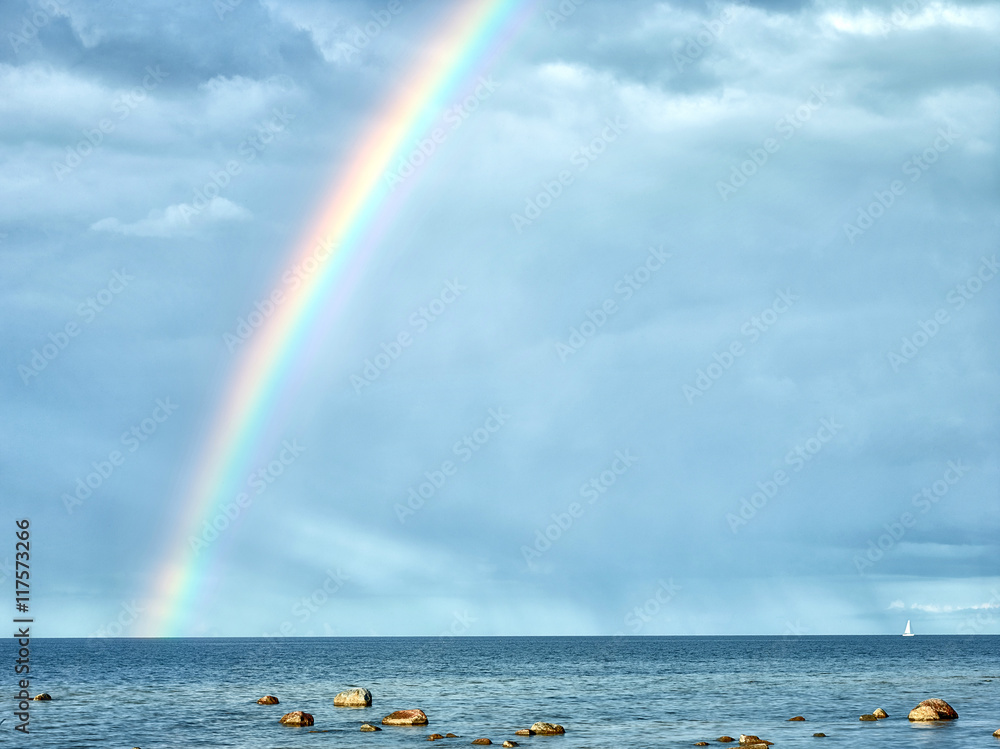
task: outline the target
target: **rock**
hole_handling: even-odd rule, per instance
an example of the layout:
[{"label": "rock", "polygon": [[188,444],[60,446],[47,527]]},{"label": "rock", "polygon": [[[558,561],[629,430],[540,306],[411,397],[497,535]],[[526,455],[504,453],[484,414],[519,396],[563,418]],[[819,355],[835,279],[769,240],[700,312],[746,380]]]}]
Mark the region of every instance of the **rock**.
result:
[{"label": "rock", "polygon": [[344,707],[368,707],[372,705],[372,694],[368,689],[362,688],[357,688],[341,692],[335,696],[333,706]]},{"label": "rock", "polygon": [[802,716],[796,716],[789,719],[788,720],[789,722],[794,721],[805,721],[805,718]]},{"label": "rock", "polygon": [[377,726],[373,725],[369,723],[365,723],[360,726],[360,732],[370,732],[381,731],[382,729]]},{"label": "rock", "polygon": [[921,702],[916,707],[912,709],[908,715],[909,721],[927,721],[948,720],[957,719],[959,714],[946,702],[940,699],[932,698]]},{"label": "rock", "polygon": [[739,738],[739,742],[741,746],[760,747],[765,747],[773,744],[774,743],[761,739],[755,735],[745,735],[741,734]]},{"label": "rock", "polygon": [[815,733],[814,732],[813,737],[826,737],[826,735],[827,734],[819,732],[821,733]]},{"label": "rock", "polygon": [[398,710],[383,718],[382,725],[394,725],[398,726],[413,725],[425,725],[429,722],[426,715],[421,709],[410,709],[406,710]]},{"label": "rock", "polygon": [[859,721],[876,721],[877,717],[873,714],[864,714],[859,717]]},{"label": "rock", "polygon": [[535,734],[544,735],[556,735],[565,733],[564,727],[558,724],[554,724],[545,722],[535,722],[530,728]]},{"label": "rock", "polygon": [[883,719],[889,717],[886,711],[882,708],[878,708],[871,713],[877,719]]},{"label": "rock", "polygon": [[708,742],[702,741],[698,741],[700,742],[695,742],[694,746],[708,746]]},{"label": "rock", "polygon": [[264,705],[274,705],[279,704],[279,699],[272,695],[266,695],[257,700],[257,704]]},{"label": "rock", "polygon": [[993,734],[994,737],[1000,738],[1000,729],[997,729]]},{"label": "rock", "polygon": [[445,735],[445,738],[458,738],[460,737],[453,733],[449,733]]},{"label": "rock", "polygon": [[519,746],[518,742],[510,740],[506,740],[502,743],[502,747],[510,748]]},{"label": "rock", "polygon": [[310,726],[314,725],[314,720],[311,714],[300,711],[293,711],[282,716],[279,721],[281,724],[293,726]]},{"label": "rock", "polygon": [[436,733],[428,736],[427,739],[429,741],[434,741],[436,740],[445,738],[443,735]]},{"label": "rock", "polygon": [[737,740],[729,736],[723,736],[719,737],[716,741],[726,743],[732,742]]},{"label": "rock", "polygon": [[33,698],[34,701],[48,701],[52,700],[52,696],[47,693],[40,693]]},{"label": "rock", "polygon": [[534,735],[534,731],[530,729],[520,729],[515,731],[515,735],[524,736],[529,736]]},{"label": "rock", "polygon": [[488,738],[479,738],[472,741],[471,743],[475,745],[491,745],[492,741]]}]

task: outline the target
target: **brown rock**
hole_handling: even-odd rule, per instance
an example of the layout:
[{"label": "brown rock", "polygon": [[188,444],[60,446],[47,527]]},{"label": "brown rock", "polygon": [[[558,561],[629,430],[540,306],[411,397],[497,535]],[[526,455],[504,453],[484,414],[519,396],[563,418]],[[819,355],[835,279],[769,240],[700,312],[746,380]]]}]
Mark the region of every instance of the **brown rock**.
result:
[{"label": "brown rock", "polygon": [[530,730],[539,735],[556,735],[565,733],[564,727],[558,724],[554,724],[545,722],[536,722],[531,726]]},{"label": "brown rock", "polygon": [[789,722],[794,721],[805,721],[805,718],[802,716],[796,716],[789,719],[788,720]]},{"label": "brown rock", "polygon": [[772,742],[761,739],[755,735],[745,735],[741,734],[739,738],[739,742],[741,746],[759,747],[764,747],[774,744]]},{"label": "brown rock", "polygon": [[702,741],[698,741],[700,742],[695,742],[694,746],[708,746],[708,742]]},{"label": "brown rock", "polygon": [[453,733],[449,733],[444,736],[447,738],[456,738],[460,737]]},{"label": "brown rock", "polygon": [[376,726],[369,723],[365,723],[360,726],[360,732],[370,732],[381,731],[382,729]]},{"label": "brown rock", "polygon": [[907,716],[910,721],[928,721],[947,720],[958,719],[958,714],[946,701],[939,699],[933,698],[920,702]]},{"label": "brown rock", "polygon": [[506,740],[502,743],[502,747],[510,748],[519,746],[518,742],[510,740]]},{"label": "brown rock", "polygon": [[410,709],[406,710],[398,710],[383,718],[382,725],[394,725],[398,726],[411,725],[426,725],[428,722],[426,714],[421,709]]},{"label": "brown rock", "polygon": [[534,731],[530,729],[520,729],[515,731],[515,735],[524,736],[529,736],[534,735]]},{"label": "brown rock", "polygon": [[886,711],[882,708],[878,708],[873,711],[872,715],[874,715],[876,719],[883,719],[889,717]]},{"label": "brown rock", "polygon": [[1000,738],[1000,729],[997,729],[993,734],[994,737]]},{"label": "brown rock", "polygon": [[292,726],[310,726],[314,725],[314,720],[311,714],[300,711],[294,711],[283,715],[280,719],[280,723]]},{"label": "brown rock", "polygon": [[876,721],[877,717],[873,714],[864,714],[859,717],[859,721]]},{"label": "brown rock", "polygon": [[472,741],[471,743],[475,745],[491,745],[492,741],[488,738],[479,738]]},{"label": "brown rock", "polygon": [[368,707],[372,705],[372,694],[368,689],[362,688],[357,688],[345,691],[336,695],[334,699],[334,706],[355,708],[360,707]]},{"label": "brown rock", "polygon": [[52,696],[47,693],[40,693],[33,698],[34,701],[48,701],[52,700]]},{"label": "brown rock", "polygon": [[445,738],[443,735],[436,733],[428,736],[427,739],[429,741],[434,741],[436,740]]},{"label": "brown rock", "polygon": [[732,742],[737,740],[732,737],[724,735],[724,736],[719,737],[716,741],[726,743]]},{"label": "brown rock", "polygon": [[257,700],[257,704],[264,705],[272,705],[279,704],[279,699],[272,695],[266,695]]},{"label": "brown rock", "polygon": [[819,732],[821,733],[815,733],[814,732],[813,737],[826,737],[826,735],[827,734]]}]

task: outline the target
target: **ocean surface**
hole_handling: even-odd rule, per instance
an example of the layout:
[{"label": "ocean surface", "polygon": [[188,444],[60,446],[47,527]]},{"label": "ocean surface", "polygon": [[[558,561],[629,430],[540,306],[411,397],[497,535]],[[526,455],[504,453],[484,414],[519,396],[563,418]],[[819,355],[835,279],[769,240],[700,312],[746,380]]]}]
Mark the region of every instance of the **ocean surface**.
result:
[{"label": "ocean surface", "polygon": [[[439,741],[433,746],[468,746],[473,738],[515,739],[526,749],[686,747],[724,735],[757,734],[779,748],[1000,747],[992,732],[1000,727],[1000,636],[779,637],[348,638],[286,639],[40,639],[31,642],[31,693],[50,692],[52,702],[31,702],[29,736],[13,730],[16,691],[13,680],[14,640],[3,640],[4,706],[0,715],[0,747],[182,749],[190,747],[288,748],[305,747],[388,749],[425,746],[428,734],[454,732],[462,738]],[[959,720],[940,724],[910,724],[905,716],[916,703],[931,696],[945,699],[959,712]],[[386,727],[380,733],[359,733],[358,726],[403,708],[422,708],[431,722],[426,727]],[[351,686],[366,686],[375,696],[371,709],[334,708],[333,695]],[[537,721],[560,722],[568,731],[562,736],[514,737],[514,731]],[[312,729],[280,726],[279,716],[294,709],[314,714]],[[861,723],[858,716],[882,706],[891,717],[876,723]],[[280,698],[279,706],[259,706],[255,700],[268,693]],[[794,715],[804,715],[806,722],[786,722]]]}]

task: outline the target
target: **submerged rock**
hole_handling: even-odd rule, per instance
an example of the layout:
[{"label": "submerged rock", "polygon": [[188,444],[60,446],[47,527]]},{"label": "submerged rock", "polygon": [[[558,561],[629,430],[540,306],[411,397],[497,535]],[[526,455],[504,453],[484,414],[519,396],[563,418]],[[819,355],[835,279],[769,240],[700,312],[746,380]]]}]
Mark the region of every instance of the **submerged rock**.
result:
[{"label": "submerged rock", "polygon": [[274,705],[279,704],[278,698],[272,695],[265,695],[257,700],[257,704],[264,705]]},{"label": "submerged rock", "polygon": [[737,741],[734,738],[726,735],[722,736],[715,740],[723,743],[727,743]]},{"label": "submerged rock", "polygon": [[883,719],[889,717],[886,711],[882,708],[878,708],[871,713],[877,719]]},{"label": "submerged rock", "polygon": [[370,732],[381,731],[382,729],[372,724],[368,723],[365,723],[360,726],[360,732]]},{"label": "submerged rock", "polygon": [[35,701],[49,701],[53,699],[50,694],[44,692],[37,695],[32,699]]},{"label": "submerged rock", "polygon": [[421,709],[409,709],[407,710],[398,710],[383,718],[382,725],[389,725],[402,726],[409,725],[425,725],[429,722],[426,715]]},{"label": "submerged rock", "polygon": [[436,740],[445,738],[443,735],[436,733],[428,736],[427,739],[429,741],[434,741]]},{"label": "submerged rock", "polygon": [[502,747],[510,748],[519,746],[518,742],[510,740],[506,740],[502,743]]},{"label": "submerged rock", "polygon": [[372,694],[367,688],[357,688],[341,692],[335,696],[333,706],[344,707],[368,707],[372,705]]},{"label": "submerged rock", "polygon": [[445,738],[458,738],[460,737],[453,733],[447,733],[445,736]]},{"label": "submerged rock", "polygon": [[859,721],[876,721],[877,717],[873,714],[864,714],[859,717]]},{"label": "submerged rock", "polygon": [[539,735],[553,735],[564,734],[565,730],[562,725],[543,722],[536,722],[531,726],[530,730]]},{"label": "submerged rock", "polygon": [[491,745],[492,741],[488,738],[477,738],[470,743],[477,745]]},{"label": "submerged rock", "polygon": [[694,746],[708,746],[708,742],[702,741],[698,741],[700,742],[695,742]]},{"label": "submerged rock", "polygon": [[928,721],[947,720],[958,719],[958,714],[946,701],[936,698],[931,698],[923,701],[910,711],[907,718],[911,721]]},{"label": "submerged rock", "polygon": [[821,733],[815,733],[814,732],[813,737],[826,737],[826,735],[827,734],[819,732]]},{"label": "submerged rock", "polygon": [[802,716],[796,716],[789,719],[788,720],[789,722],[796,721],[805,721],[805,718]]},{"label": "submerged rock", "polygon": [[534,731],[530,729],[520,729],[515,731],[515,735],[524,736],[529,736],[534,735]]},{"label": "submerged rock", "polygon": [[294,711],[282,716],[279,722],[285,725],[296,726],[310,726],[314,725],[314,720],[311,714],[301,711]]}]

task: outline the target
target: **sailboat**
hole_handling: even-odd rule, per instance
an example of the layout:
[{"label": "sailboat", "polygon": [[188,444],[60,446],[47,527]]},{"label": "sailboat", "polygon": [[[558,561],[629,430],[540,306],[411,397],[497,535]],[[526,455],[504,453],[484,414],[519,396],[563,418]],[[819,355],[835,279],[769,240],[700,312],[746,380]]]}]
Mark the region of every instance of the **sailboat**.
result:
[{"label": "sailboat", "polygon": [[905,637],[911,637],[915,635],[911,630],[910,620],[907,620],[906,626],[903,635]]}]

